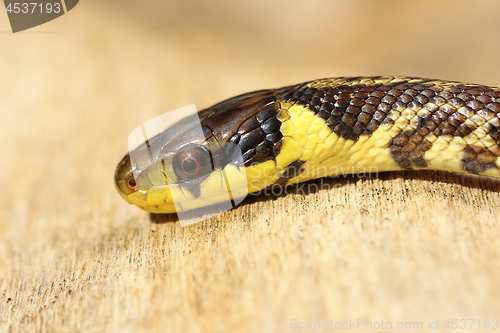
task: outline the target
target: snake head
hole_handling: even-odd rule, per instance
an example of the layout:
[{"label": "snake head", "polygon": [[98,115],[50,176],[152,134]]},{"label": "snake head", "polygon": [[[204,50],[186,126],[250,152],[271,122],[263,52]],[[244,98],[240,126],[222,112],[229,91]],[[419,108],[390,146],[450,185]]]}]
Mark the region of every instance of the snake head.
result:
[{"label": "snake head", "polygon": [[[273,143],[265,140],[270,137],[265,131],[271,128],[269,121],[263,125],[270,117],[276,116],[279,106],[272,90],[265,90],[236,97],[194,114],[188,115],[177,122],[169,125],[167,129],[149,139],[145,136],[145,142],[128,153],[118,165],[115,175],[115,184],[118,191],[125,200],[149,212],[158,213],[177,213],[220,204],[228,205],[227,210],[248,194],[247,166],[258,165],[268,160],[273,163],[274,154],[272,148]],[[147,125],[135,129],[143,134],[148,132]],[[171,118],[170,112],[160,117]],[[158,121],[157,117],[146,123]],[[279,132],[279,126],[273,130]]]},{"label": "snake head", "polygon": [[[176,202],[185,201],[191,196],[195,198],[201,197],[200,184],[214,171],[211,153],[208,146],[210,135],[207,129],[203,130],[200,124],[199,115],[195,114],[186,117],[171,125],[164,131],[150,138],[147,137],[147,126],[138,127],[131,135],[135,133],[146,134],[143,143],[125,155],[116,168],[115,177],[115,185],[120,195],[128,202],[150,212],[172,213],[178,211],[180,207],[175,207]],[[152,122],[170,122],[171,115],[165,114],[163,119],[153,118]],[[217,146],[212,141],[211,149],[217,152]]]}]

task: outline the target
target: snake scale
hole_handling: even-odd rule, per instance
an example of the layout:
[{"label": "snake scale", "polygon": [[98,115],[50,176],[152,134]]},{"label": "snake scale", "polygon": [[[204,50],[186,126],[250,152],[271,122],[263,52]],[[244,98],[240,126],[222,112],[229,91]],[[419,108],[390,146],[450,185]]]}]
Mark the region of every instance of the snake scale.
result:
[{"label": "snake scale", "polygon": [[[387,171],[425,169],[467,173],[500,178],[500,88],[449,81],[404,77],[346,77],[321,79],[281,88],[252,92],[232,98],[199,112],[196,118],[187,117],[146,142],[134,151],[134,162],[128,153],[118,165],[115,175],[115,183],[118,191],[125,200],[153,213],[171,213],[180,210],[185,211],[219,203],[227,192],[227,179],[236,179],[231,186],[231,200],[271,186],[284,186],[317,178],[352,173],[365,172],[371,168],[377,171]],[[191,134],[196,123],[202,124],[203,138],[195,137]]]}]

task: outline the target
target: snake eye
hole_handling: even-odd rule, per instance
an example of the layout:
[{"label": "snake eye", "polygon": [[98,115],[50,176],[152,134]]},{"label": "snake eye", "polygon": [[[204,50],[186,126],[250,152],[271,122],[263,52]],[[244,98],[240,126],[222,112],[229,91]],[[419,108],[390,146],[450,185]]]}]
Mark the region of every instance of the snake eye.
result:
[{"label": "snake eye", "polygon": [[176,174],[179,178],[187,182],[200,181],[202,180],[212,172],[212,162],[210,154],[207,149],[201,146],[190,146],[181,149],[177,152],[173,160],[173,167]]}]

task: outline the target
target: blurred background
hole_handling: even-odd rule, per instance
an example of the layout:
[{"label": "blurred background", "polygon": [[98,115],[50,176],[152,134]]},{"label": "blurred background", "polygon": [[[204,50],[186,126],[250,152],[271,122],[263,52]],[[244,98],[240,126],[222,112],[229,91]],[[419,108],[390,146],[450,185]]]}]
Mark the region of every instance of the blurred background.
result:
[{"label": "blurred background", "polygon": [[[94,158],[101,154],[116,160],[126,149],[126,137],[134,127],[157,115],[193,103],[200,109],[237,94],[259,89],[277,87],[323,77],[347,76],[400,75],[446,79],[500,86],[500,66],[498,60],[500,45],[500,4],[494,0],[473,3],[469,1],[385,0],[372,1],[368,0],[339,1],[325,0],[301,1],[241,1],[235,4],[224,1],[154,1],[81,1],[77,9],[52,22],[12,35],[6,13],[0,16],[0,34],[2,49],[0,57],[0,111],[2,115],[0,137],[4,144],[2,184],[9,184],[10,175],[21,166],[26,168],[24,176],[36,178],[25,182],[32,187],[55,182],[51,178],[70,161],[68,154],[83,156],[82,161],[104,162]],[[41,176],[33,174],[33,160],[38,170],[43,166],[52,171]],[[60,152],[47,159],[47,150]],[[82,154],[81,147],[93,147]]]},{"label": "blurred background", "polygon": [[[68,280],[68,273],[84,291],[84,275],[99,280],[105,290],[119,274],[113,267],[112,261],[131,251],[129,241],[149,232],[149,216],[128,205],[116,194],[113,183],[114,167],[127,151],[127,136],[134,128],[159,114],[191,104],[201,109],[238,94],[253,90],[278,87],[324,77],[349,76],[398,75],[445,79],[500,87],[500,2],[495,0],[469,1],[392,0],[230,1],[179,1],[83,0],[69,13],[51,22],[23,32],[12,34],[6,13],[0,13],[0,185],[0,297],[0,325],[23,325],[29,327],[41,316],[51,323],[62,323],[53,313],[35,315],[58,294],[50,286],[51,281]],[[413,315],[422,312],[425,299],[417,304],[402,299],[387,311],[368,307],[371,301],[367,295],[361,300],[342,299],[347,302],[344,317],[367,316],[371,313],[404,317],[406,308],[413,308]],[[274,331],[279,327],[274,321],[279,310],[273,308],[270,312],[243,311],[245,319],[261,323],[253,328]],[[112,324],[91,319],[92,309],[90,305],[74,310],[82,328],[102,328]],[[117,328],[131,323],[137,327],[149,327],[145,313],[131,311],[129,319],[114,319]],[[319,312],[327,315],[336,311],[325,301],[309,300]],[[100,264],[99,250],[129,249],[114,253],[107,264]],[[475,300],[486,308],[491,305],[486,300],[491,290],[480,290]],[[145,282],[140,288],[147,293],[135,300],[143,305],[154,292]],[[130,275],[123,285],[123,292],[137,285],[135,278]],[[194,243],[197,238],[177,228],[171,229]],[[70,315],[63,308],[67,300],[50,311]],[[124,296],[113,295],[110,302],[118,307]],[[171,319],[178,327],[193,328],[179,319]],[[400,291],[386,286],[388,295],[396,296]],[[102,271],[111,272],[106,279],[95,275]],[[88,302],[91,294],[80,297],[78,302]],[[443,293],[439,299],[445,305],[448,294]],[[421,288],[418,284],[410,284],[400,288]],[[66,293],[70,282],[60,282]],[[489,274],[482,282],[495,278]],[[84,257],[94,264],[82,263]],[[86,274],[77,277],[78,269]],[[468,305],[469,298],[459,300]],[[102,296],[107,293],[96,287]]]}]

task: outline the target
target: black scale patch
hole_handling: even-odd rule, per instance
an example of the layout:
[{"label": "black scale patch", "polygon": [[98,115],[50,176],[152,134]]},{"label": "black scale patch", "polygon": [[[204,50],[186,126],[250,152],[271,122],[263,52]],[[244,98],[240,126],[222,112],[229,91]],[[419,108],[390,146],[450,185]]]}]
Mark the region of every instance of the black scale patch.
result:
[{"label": "black scale patch", "polygon": [[[206,138],[212,137],[222,146],[221,150],[226,150],[227,160],[214,158],[223,162],[215,163],[215,167],[223,167],[235,153],[234,146],[238,147],[246,166],[252,165],[275,159],[280,150],[282,135],[280,131],[281,123],[277,116],[281,106],[276,97],[273,90],[262,90],[241,95],[225,101],[205,110],[200,112],[203,117],[202,122],[203,128],[207,130]],[[212,144],[212,155],[218,155]],[[233,144],[224,146],[225,141]]]},{"label": "black scale patch", "polygon": [[230,140],[237,143],[241,151],[244,162],[248,166],[264,162],[271,159],[274,159],[279,152],[280,141],[283,136],[280,131],[281,123],[276,117],[280,107],[279,102],[274,102],[266,105],[250,118],[242,122],[237,132]]},{"label": "black scale patch", "polygon": [[[392,105],[382,100],[387,95],[387,91],[392,87],[388,85],[371,86],[360,84],[355,84],[351,85],[345,84],[332,87],[315,88],[306,86],[311,83],[307,83],[300,86],[293,86],[291,90],[286,89],[278,90],[276,94],[279,100],[281,99],[289,103],[295,103],[299,105],[308,107],[317,115],[325,120],[334,133],[347,140],[356,140],[362,135],[370,135],[382,124],[391,124],[394,122],[388,116]],[[350,80],[355,80],[358,78],[353,78]]]}]

